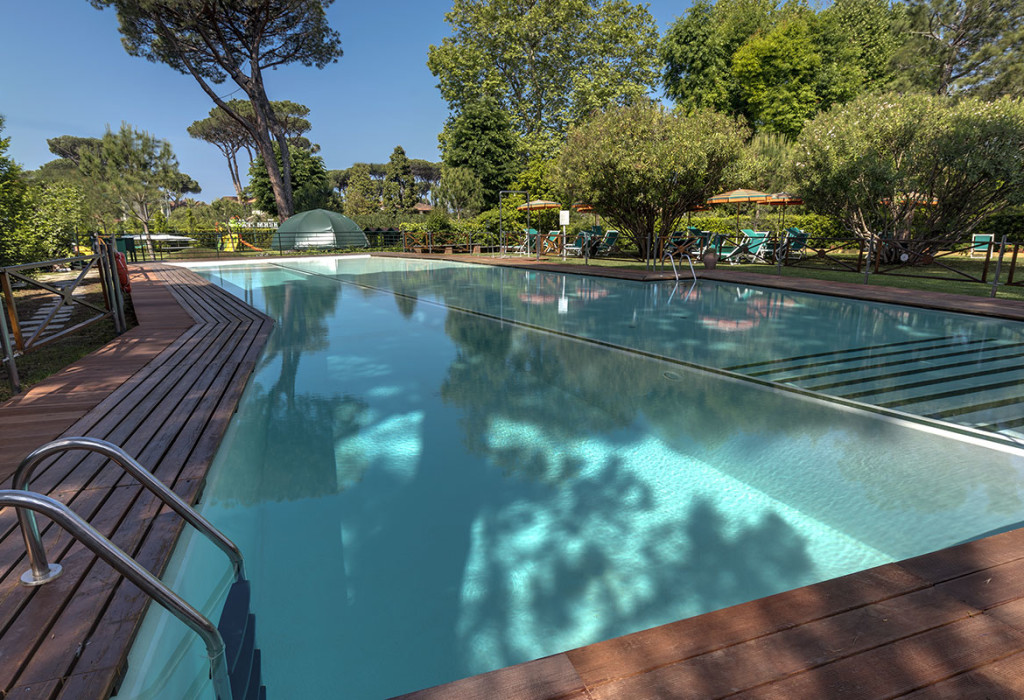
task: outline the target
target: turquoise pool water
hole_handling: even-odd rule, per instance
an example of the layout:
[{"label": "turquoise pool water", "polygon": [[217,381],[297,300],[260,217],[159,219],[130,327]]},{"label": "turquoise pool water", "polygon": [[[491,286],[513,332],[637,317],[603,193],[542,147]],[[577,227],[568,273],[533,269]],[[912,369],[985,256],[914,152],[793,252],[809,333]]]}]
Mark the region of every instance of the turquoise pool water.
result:
[{"label": "turquoise pool water", "polygon": [[[1024,519],[1021,452],[1013,445],[1012,417],[972,410],[955,433],[876,401],[882,414],[856,408],[870,390],[887,400],[927,395],[933,411],[956,411],[955,390],[923,385],[938,362],[959,362],[964,375],[991,370],[978,384],[995,383],[1021,333],[1021,325],[720,284],[644,284],[445,263],[351,258],[196,269],[279,320],[213,467],[202,511],[242,547],[251,576],[266,683],[271,696],[380,698],[478,673],[936,549]],[[202,649],[176,621],[151,613],[134,651],[124,692],[130,697],[206,697]],[[230,571],[226,560],[207,543],[185,538],[165,579],[214,617]],[[815,397],[799,381],[837,384],[861,397]],[[1013,402],[963,392],[963,406]]]}]

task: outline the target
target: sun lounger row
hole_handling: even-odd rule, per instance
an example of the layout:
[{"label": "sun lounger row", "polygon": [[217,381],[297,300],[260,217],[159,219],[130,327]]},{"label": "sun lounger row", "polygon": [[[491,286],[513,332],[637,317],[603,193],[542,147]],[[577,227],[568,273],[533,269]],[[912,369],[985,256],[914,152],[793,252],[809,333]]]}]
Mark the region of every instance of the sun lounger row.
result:
[{"label": "sun lounger row", "polygon": [[[572,241],[565,244],[564,251],[566,255],[597,257],[608,253],[616,245],[619,235],[619,231],[612,229],[603,232],[600,226],[596,226],[591,229],[580,231]],[[528,255],[537,253],[538,245],[541,255],[562,255],[562,233],[558,231],[551,231],[546,235],[539,234],[536,230],[531,228],[525,231],[523,237],[517,245],[513,247],[512,252]]]},{"label": "sun lounger row", "polygon": [[700,257],[711,251],[717,254],[720,260],[732,263],[749,262],[774,263],[780,259],[787,260],[799,259],[803,257],[807,242],[808,234],[802,230],[795,227],[788,228],[781,239],[767,231],[755,231],[751,229],[741,229],[741,237],[731,237],[724,234],[706,231],[690,226],[686,230],[673,233],[666,242],[664,248],[664,255],[677,255],[682,254]]}]

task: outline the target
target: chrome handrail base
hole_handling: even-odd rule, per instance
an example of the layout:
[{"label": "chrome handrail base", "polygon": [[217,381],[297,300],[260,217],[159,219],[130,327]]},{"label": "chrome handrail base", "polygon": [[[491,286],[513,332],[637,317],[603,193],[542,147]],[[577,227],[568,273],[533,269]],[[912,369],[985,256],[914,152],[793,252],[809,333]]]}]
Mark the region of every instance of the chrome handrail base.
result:
[{"label": "chrome handrail base", "polygon": [[60,564],[54,563],[49,563],[48,567],[49,573],[41,577],[37,577],[35,572],[31,569],[23,573],[20,578],[22,585],[30,587],[39,586],[47,583],[61,576],[63,572],[63,568]]}]

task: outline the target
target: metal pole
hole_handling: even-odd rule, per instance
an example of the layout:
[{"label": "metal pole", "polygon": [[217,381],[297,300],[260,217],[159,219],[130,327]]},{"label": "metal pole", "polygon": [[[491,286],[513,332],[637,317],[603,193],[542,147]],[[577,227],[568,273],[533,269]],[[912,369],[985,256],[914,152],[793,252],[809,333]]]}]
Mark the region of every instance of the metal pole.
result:
[{"label": "metal pole", "polygon": [[[137,479],[187,522],[206,536],[227,555],[234,567],[237,578],[244,578],[245,574],[241,551],[234,543],[149,471],[117,445],[97,438],[85,437],[68,437],[52,441],[35,450],[23,459],[16,470],[12,482],[13,489],[29,490],[32,475],[37,465],[50,456],[72,450],[84,450],[101,454],[117,464]],[[45,575],[47,570],[45,554],[40,545],[36,546],[25,539],[33,574]],[[18,516],[24,531],[38,531],[32,515],[19,510]],[[34,576],[35,583],[42,583],[38,576]]]},{"label": "metal pole", "polygon": [[216,626],[92,526],[62,503],[41,494],[17,490],[0,490],[0,505],[40,512],[66,530],[117,571],[197,633],[204,640],[211,665],[211,675],[218,700],[231,700],[232,695],[225,653],[225,644]]},{"label": "metal pole", "polygon": [[869,284],[869,277],[871,268],[873,253],[873,249],[874,243],[873,239],[869,239],[867,242],[865,273],[864,274],[864,284]]},{"label": "metal pole", "polygon": [[114,316],[115,328],[115,332],[120,335],[127,331],[127,322],[124,313],[124,302],[123,291],[121,287],[117,265],[117,254],[112,237],[110,242],[107,246],[108,256],[111,272],[114,307],[111,309]]},{"label": "metal pole", "polygon": [[1005,233],[1001,238],[999,254],[997,260],[995,273],[990,294],[990,298],[995,298],[997,293],[997,287],[999,283],[1001,272],[1001,268],[1006,246],[1007,238]]}]

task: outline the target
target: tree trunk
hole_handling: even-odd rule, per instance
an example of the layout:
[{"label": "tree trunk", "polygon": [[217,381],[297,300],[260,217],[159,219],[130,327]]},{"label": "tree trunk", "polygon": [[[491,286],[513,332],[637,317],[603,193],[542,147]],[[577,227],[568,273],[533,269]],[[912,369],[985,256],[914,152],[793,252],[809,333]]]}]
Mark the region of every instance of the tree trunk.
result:
[{"label": "tree trunk", "polygon": [[231,153],[228,157],[228,163],[235,190],[240,204],[244,202],[243,188],[241,184],[239,169],[236,155]]},{"label": "tree trunk", "polygon": [[[291,185],[290,156],[287,143],[281,126],[274,113],[263,87],[261,76],[253,76],[255,85],[250,94],[250,99],[257,122],[258,139],[257,145],[266,164],[269,178],[275,197],[279,220],[283,221],[294,214],[293,194]],[[272,145],[272,137],[276,137],[280,149],[281,163],[283,167],[279,167]]]}]

